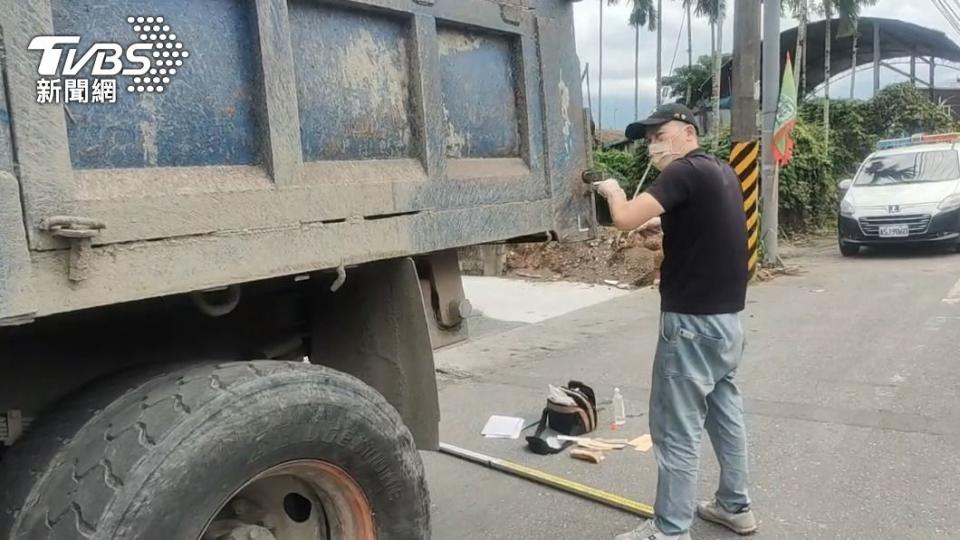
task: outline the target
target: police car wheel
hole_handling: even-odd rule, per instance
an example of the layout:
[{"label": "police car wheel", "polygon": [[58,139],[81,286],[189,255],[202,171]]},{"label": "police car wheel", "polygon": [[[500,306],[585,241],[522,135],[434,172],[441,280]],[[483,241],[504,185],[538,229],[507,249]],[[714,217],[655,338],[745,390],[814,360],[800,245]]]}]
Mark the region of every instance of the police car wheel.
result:
[{"label": "police car wheel", "polygon": [[857,255],[860,253],[861,247],[858,245],[853,244],[849,244],[840,239],[838,243],[840,253],[845,257],[852,257]]}]

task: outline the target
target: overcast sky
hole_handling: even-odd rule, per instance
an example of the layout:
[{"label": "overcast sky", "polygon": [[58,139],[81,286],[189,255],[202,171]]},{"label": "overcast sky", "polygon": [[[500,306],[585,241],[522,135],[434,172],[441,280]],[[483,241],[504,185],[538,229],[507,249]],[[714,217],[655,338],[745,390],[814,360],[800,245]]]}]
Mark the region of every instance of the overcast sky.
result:
[{"label": "overcast sky", "polygon": [[[627,24],[630,6],[629,0],[620,0],[619,5],[604,7],[603,127],[621,129],[630,121],[634,113],[634,29]],[[599,0],[583,0],[574,4],[577,46],[582,67],[589,63],[593,108],[597,109],[599,44]],[[960,37],[941,16],[930,0],[879,0],[876,6],[865,8],[863,15],[897,19],[944,32],[953,40],[960,43]],[[678,66],[687,63],[686,30],[682,32],[678,48],[677,41],[684,15],[680,0],[663,0],[663,74],[669,74],[671,65]],[[641,115],[649,112],[655,104],[656,33],[642,29],[640,36],[640,70],[639,109]],[[710,29],[706,20],[693,17],[693,58],[710,53]],[[869,97],[872,92],[872,71],[857,71],[856,96],[862,98]],[[724,26],[723,48],[727,53],[732,49],[732,12],[733,0],[728,0],[728,16]],[[940,68],[937,73],[938,86],[958,86],[957,79],[959,72]],[[834,79],[830,89],[833,96],[849,97],[850,79],[845,75],[842,79]],[[883,85],[907,79],[884,68],[881,78]],[[796,26],[796,20],[784,17],[781,30]],[[812,14],[810,20],[823,19],[821,15]]]}]

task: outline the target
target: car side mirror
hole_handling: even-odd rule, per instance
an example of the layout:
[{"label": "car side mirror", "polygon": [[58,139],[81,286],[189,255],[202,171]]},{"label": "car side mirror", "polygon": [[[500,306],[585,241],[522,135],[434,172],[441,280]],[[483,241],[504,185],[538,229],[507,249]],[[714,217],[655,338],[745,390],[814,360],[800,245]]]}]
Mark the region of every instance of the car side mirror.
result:
[{"label": "car side mirror", "polygon": [[845,179],[841,181],[840,181],[838,185],[839,189],[844,192],[848,190],[849,190],[853,183],[853,179]]}]

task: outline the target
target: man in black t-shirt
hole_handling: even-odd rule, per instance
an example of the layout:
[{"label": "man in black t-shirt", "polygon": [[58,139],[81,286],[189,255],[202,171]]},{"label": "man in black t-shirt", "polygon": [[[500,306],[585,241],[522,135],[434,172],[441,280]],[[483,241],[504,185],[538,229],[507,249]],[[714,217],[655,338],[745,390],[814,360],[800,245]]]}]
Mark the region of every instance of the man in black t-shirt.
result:
[{"label": "man in black t-shirt", "polygon": [[[748,273],[746,220],[739,179],[728,164],[701,151],[693,113],[680,104],[661,105],[650,118],[627,126],[627,138],[648,140],[651,160],[661,172],[656,182],[644,193],[630,201],[614,179],[599,183],[596,190],[607,199],[615,225],[622,230],[635,230],[660,216],[664,236],[660,286],[661,298],[660,336],[654,362],[650,401],[650,428],[658,464],[658,484],[654,519],[636,530],[617,536],[617,540],[688,540],[694,513],[744,535],[758,529],[748,494],[747,452],[742,399],[734,378],[742,358],[744,338],[740,315],[744,308]],[[700,440],[705,426],[721,467],[720,484],[713,500],[696,504]]]}]

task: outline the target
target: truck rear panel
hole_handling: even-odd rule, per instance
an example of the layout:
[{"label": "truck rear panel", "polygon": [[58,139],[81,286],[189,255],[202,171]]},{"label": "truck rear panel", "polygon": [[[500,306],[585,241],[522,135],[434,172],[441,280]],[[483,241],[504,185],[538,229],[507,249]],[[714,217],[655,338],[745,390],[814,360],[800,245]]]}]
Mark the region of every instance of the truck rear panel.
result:
[{"label": "truck rear panel", "polygon": [[[571,6],[567,0],[373,0],[325,2],[301,0],[41,0],[29,2],[1,0],[0,15],[5,50],[0,135],[0,324],[13,324],[56,313],[553,231],[563,239],[585,238],[592,210],[579,179],[587,158]],[[95,79],[90,62],[74,76],[63,73],[72,47],[77,58],[104,41],[121,45],[154,42],[152,72],[139,77],[115,74],[115,103],[71,102],[64,87],[61,103],[40,103],[42,80]],[[65,48],[55,76],[37,73],[43,51],[27,49],[34,36],[78,36],[80,43]],[[64,233],[57,217],[68,217],[87,238]],[[136,21],[152,15],[159,30]]]}]

